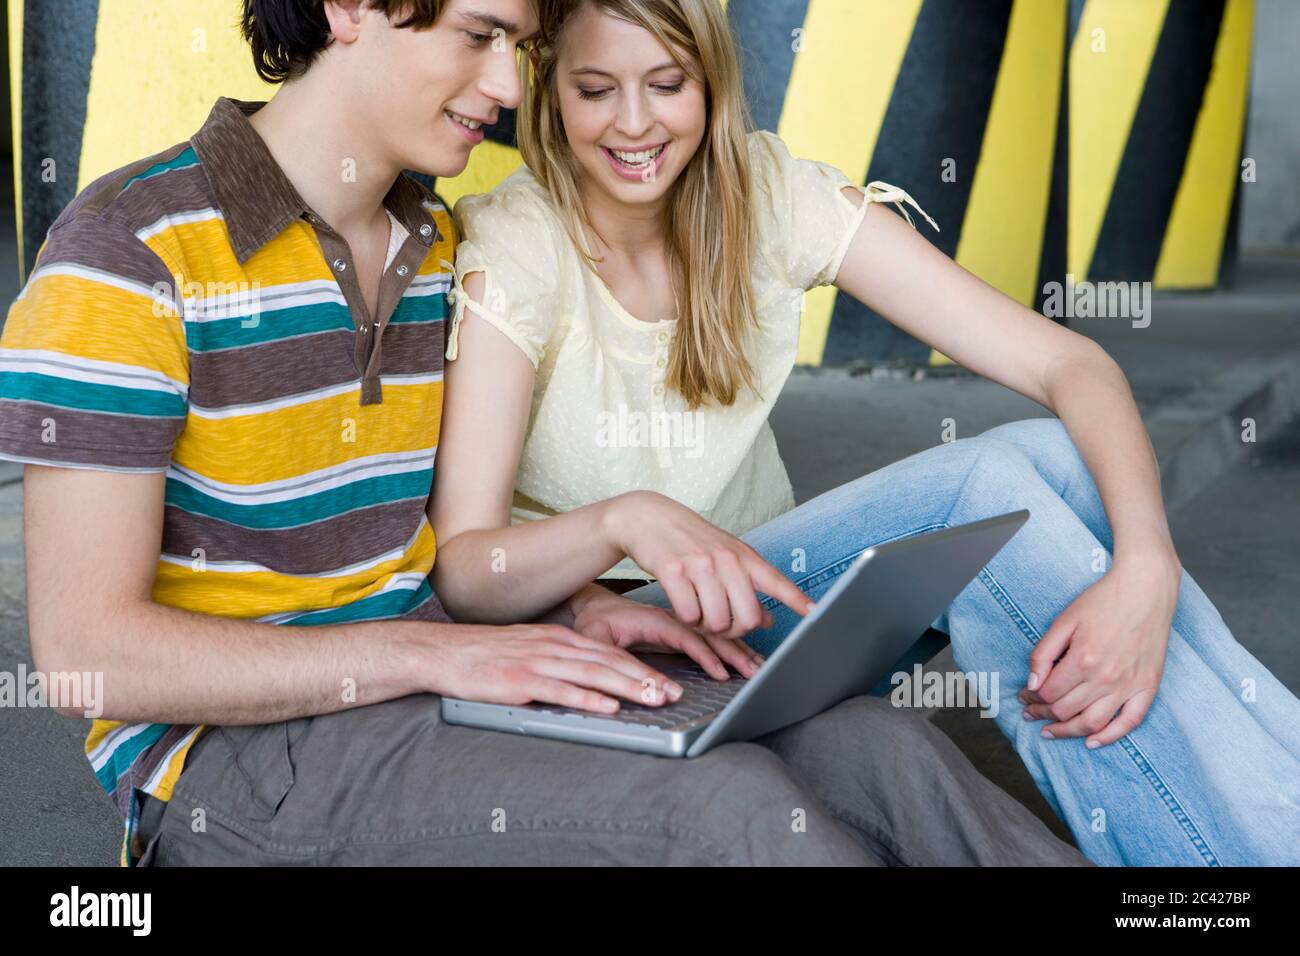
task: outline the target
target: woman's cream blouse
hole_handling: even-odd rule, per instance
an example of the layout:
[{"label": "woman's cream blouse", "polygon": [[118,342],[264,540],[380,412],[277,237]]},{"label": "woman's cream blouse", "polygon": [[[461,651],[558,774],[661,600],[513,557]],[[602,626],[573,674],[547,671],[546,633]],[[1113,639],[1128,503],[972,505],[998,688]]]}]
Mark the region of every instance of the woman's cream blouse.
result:
[{"label": "woman's cream blouse", "polygon": [[[457,357],[459,327],[467,308],[492,325],[518,347],[537,370],[532,410],[516,479],[512,523],[522,523],[643,488],[659,492],[692,509],[717,526],[738,535],[794,507],[792,489],[767,418],[795,362],[804,291],[832,283],[869,202],[855,205],[840,190],[854,184],[835,166],[793,158],[781,138],[759,130],[748,135],[754,186],[755,245],[750,267],[759,325],[748,347],[760,395],[743,390],[731,406],[690,409],[664,382],[677,320],[641,321],[624,309],[601,278],[583,263],[546,193],[526,168],[519,169],[490,193],[461,198],[454,210],[464,236],[458,247],[446,359]],[[868,201],[910,202],[925,215],[905,191],[873,181],[863,193]],[[484,272],[484,302],[471,301],[463,289],[463,277]],[[605,577],[650,578],[628,558]]]}]

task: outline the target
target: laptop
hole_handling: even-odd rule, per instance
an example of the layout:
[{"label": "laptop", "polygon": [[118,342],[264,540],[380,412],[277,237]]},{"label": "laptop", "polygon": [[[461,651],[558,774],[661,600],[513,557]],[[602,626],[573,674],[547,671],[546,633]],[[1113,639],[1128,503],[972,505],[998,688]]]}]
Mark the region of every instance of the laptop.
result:
[{"label": "laptop", "polygon": [[620,711],[612,716],[549,704],[506,705],[442,698],[440,715],[447,723],[609,747],[667,757],[695,757],[726,741],[752,739],[816,715],[850,697],[864,695],[878,683],[1030,516],[1026,509],[904,538],[864,550],[750,679],[715,680],[688,656],[675,653],[641,653],[637,656],[683,687],[683,694],[676,702],[655,706],[620,700]]}]

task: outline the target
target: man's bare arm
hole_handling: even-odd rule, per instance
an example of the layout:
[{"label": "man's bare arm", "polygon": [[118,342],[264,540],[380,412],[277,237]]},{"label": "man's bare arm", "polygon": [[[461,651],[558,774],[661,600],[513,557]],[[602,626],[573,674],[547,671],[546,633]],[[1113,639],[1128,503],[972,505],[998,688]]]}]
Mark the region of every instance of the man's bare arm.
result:
[{"label": "man's bare arm", "polygon": [[[264,723],[342,710],[425,691],[501,703],[545,702],[606,712],[620,698],[643,702],[646,679],[662,687],[668,679],[621,649],[550,624],[492,627],[390,620],[319,627],[285,627],[188,612],[154,603],[151,593],[161,546],[164,488],[163,474],[128,474],[28,465],[24,479],[29,627],[34,661],[39,671],[102,672],[103,700],[95,703],[102,719],[183,724],[241,724]],[[61,714],[83,716],[84,707],[59,706]]]},{"label": "man's bare arm", "polygon": [[[162,537],[164,475],[123,474],[28,465],[25,471],[25,519],[30,632],[34,662],[40,671],[103,672],[104,719],[177,723],[261,723],[345,709],[431,689],[422,659],[444,625],[415,622],[375,622],[307,628],[283,627],[188,612],[154,603],[150,596]],[[344,691],[355,688],[355,701]]]}]

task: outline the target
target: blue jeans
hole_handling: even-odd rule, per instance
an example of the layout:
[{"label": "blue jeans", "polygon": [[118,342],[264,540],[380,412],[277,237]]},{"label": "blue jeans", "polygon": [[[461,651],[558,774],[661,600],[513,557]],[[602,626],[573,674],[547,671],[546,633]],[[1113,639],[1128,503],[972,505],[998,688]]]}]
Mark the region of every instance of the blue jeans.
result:
[{"label": "blue jeans", "polygon": [[[1036,784],[1089,859],[1101,865],[1294,865],[1300,862],[1300,701],[1236,641],[1213,604],[1186,571],[1182,576],[1160,689],[1142,724],[1117,742],[1089,751],[1082,737],[1052,740],[1041,737],[1042,722],[1024,720],[1017,695],[1027,682],[1030,651],[1059,613],[1101,576],[1096,558],[1104,548],[1108,569],[1114,541],[1093,479],[1067,431],[1057,418],[1016,421],[975,436],[931,448],[834,489],[749,532],[743,538],[817,600],[865,548],[1027,507],[1031,518],[932,625],[950,635],[958,669],[983,676],[997,692],[996,722],[1020,755]],[[754,649],[768,654],[792,631],[799,618],[768,598],[775,625],[745,639]],[[626,595],[645,603],[669,606],[661,588],[653,583]]]}]

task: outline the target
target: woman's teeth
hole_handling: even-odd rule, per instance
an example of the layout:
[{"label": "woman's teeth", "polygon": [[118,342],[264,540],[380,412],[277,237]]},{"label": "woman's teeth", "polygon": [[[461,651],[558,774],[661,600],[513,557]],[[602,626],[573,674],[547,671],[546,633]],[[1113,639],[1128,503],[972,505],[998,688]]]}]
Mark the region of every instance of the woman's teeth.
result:
[{"label": "woman's teeth", "polygon": [[471,130],[478,130],[482,124],[478,121],[472,120],[448,110],[447,114],[454,120],[465,126]]},{"label": "woman's teeth", "polygon": [[665,148],[666,143],[653,150],[640,151],[631,153],[612,149],[608,150],[620,163],[631,168],[642,167],[654,161]]}]

